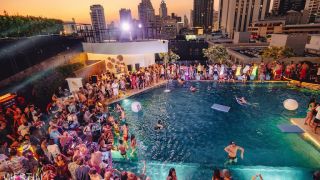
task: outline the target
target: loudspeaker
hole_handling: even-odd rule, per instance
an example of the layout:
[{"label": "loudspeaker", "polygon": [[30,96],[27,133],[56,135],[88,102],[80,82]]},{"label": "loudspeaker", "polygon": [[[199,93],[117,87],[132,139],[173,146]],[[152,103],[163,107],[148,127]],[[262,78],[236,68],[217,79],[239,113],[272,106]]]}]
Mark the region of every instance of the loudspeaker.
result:
[{"label": "loudspeaker", "polygon": [[92,75],[91,78],[92,83],[97,83],[98,81],[98,76],[96,75]]}]

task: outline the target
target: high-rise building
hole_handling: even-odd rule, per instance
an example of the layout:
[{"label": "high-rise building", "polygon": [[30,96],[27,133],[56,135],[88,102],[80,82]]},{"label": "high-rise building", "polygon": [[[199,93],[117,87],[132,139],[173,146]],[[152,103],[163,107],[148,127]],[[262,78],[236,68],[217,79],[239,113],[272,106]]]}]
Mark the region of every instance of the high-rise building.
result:
[{"label": "high-rise building", "polygon": [[177,34],[177,23],[176,19],[174,19],[170,17],[165,19],[164,19],[161,26],[162,26],[161,29],[161,39],[175,39]]},{"label": "high-rise building", "polygon": [[307,0],[305,6],[305,10],[304,15],[307,21],[307,23],[320,23],[320,0]]},{"label": "high-rise building", "polygon": [[185,28],[189,28],[190,27],[189,24],[189,20],[187,16],[188,15],[184,15],[184,26]]},{"label": "high-rise building", "polygon": [[194,14],[193,16],[194,13],[193,12],[195,11],[191,10],[190,11],[190,22],[189,23],[190,27],[193,27],[193,20]]},{"label": "high-rise building", "polygon": [[213,20],[213,29],[214,31],[218,31],[219,29],[219,21],[218,23],[219,15],[219,11],[214,11]]},{"label": "high-rise building", "polygon": [[219,27],[222,31],[223,32],[229,35],[229,37],[233,37],[235,31],[238,32],[243,32],[247,31],[248,26],[253,22],[259,21],[260,20],[264,20],[265,17],[269,10],[270,4],[270,0],[258,0],[260,1],[254,0],[220,0],[219,9]]},{"label": "high-rise building", "polygon": [[299,12],[303,10],[305,6],[306,0],[275,0],[273,7],[274,8],[273,11],[276,15],[284,15],[290,10],[298,11]]},{"label": "high-rise building", "polygon": [[98,4],[90,6],[91,13],[90,11],[90,13],[92,25],[94,32],[94,37],[95,41],[100,42],[101,42],[106,39],[106,28],[107,28],[105,19],[104,10],[103,6],[102,6]]},{"label": "high-rise building", "polygon": [[214,3],[214,0],[194,0],[193,9],[193,26],[196,27],[201,27],[206,31],[210,31],[212,30],[213,22]]},{"label": "high-rise building", "polygon": [[126,9],[122,8],[122,10],[121,8],[119,12],[120,16],[120,21],[121,25],[123,23],[127,23],[131,24],[132,20],[131,10],[130,9]]},{"label": "high-rise building", "polygon": [[272,12],[274,15],[278,15],[279,11],[280,4],[281,0],[273,0],[272,11]]},{"label": "high-rise building", "polygon": [[145,27],[149,27],[153,22],[155,18],[155,11],[150,0],[142,0],[140,4],[138,5],[138,9],[139,19],[143,26]]},{"label": "high-rise building", "polygon": [[177,28],[176,32],[177,30],[177,34],[180,34],[181,31],[184,27],[184,23],[182,22],[177,22],[177,26],[176,24]]},{"label": "high-rise building", "polygon": [[162,0],[160,6],[159,10],[159,14],[161,18],[166,18],[168,16],[168,12],[166,4],[164,0]]},{"label": "high-rise building", "polygon": [[150,0],[142,0],[140,4],[138,5],[138,9],[139,19],[142,25],[144,34],[144,37],[149,38],[155,38],[158,32],[158,26],[160,26],[156,23],[155,22],[156,20],[155,15],[155,11]]},{"label": "high-rise building", "polygon": [[182,22],[182,18],[181,17],[176,15],[175,13],[171,13],[171,18],[176,20],[178,22]]}]

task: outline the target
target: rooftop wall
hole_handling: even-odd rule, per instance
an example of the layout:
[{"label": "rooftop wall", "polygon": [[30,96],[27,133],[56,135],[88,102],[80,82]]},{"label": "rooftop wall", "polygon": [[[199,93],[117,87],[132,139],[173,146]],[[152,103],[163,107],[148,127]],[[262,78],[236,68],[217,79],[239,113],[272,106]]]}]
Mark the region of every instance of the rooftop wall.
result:
[{"label": "rooftop wall", "polygon": [[121,54],[124,55],[145,54],[152,54],[159,53],[168,52],[168,41],[164,40],[152,40],[148,41],[126,42],[118,42],[96,43],[83,43],[83,49],[85,52],[99,54],[104,54],[117,55]]}]

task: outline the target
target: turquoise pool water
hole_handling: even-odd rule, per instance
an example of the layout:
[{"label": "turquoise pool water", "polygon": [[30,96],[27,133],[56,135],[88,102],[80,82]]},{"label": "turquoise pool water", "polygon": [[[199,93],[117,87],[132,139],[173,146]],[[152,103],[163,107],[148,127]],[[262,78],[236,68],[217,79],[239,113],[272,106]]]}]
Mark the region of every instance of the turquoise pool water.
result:
[{"label": "turquoise pool water", "polygon": [[[173,90],[169,93],[163,93],[165,87],[156,88],[129,98],[120,102],[127,112],[127,119],[130,128],[130,132],[135,134],[139,143],[138,159],[150,162],[150,171],[157,170],[162,163],[173,166],[193,167],[194,171],[188,170],[189,175],[184,178],[193,177],[192,179],[210,179],[212,168],[217,166],[222,168],[227,156],[223,148],[228,145],[231,140],[245,148],[244,160],[239,160],[237,166],[232,166],[236,175],[240,180],[258,169],[262,172],[270,172],[275,175],[275,169],[285,169],[280,171],[279,178],[283,172],[293,175],[301,172],[295,179],[306,179],[307,174],[312,170],[320,167],[320,154],[317,148],[297,134],[287,134],[280,132],[276,125],[290,123],[289,119],[293,117],[304,117],[307,104],[311,96],[318,95],[311,92],[302,92],[298,90],[288,88],[284,83],[248,84],[220,84],[209,82],[189,82],[199,89],[196,93],[189,92],[188,88],[180,87],[174,83],[169,86]],[[293,113],[284,109],[282,102],[289,98],[296,99],[299,103],[299,109]],[[232,107],[228,113],[220,112],[209,108],[215,103]],[[254,105],[246,106],[240,106],[235,100],[234,96],[243,96]],[[132,113],[130,104],[135,101],[139,101],[144,109],[139,113]],[[154,130],[154,126],[159,119],[165,123],[166,127],[161,133]],[[250,173],[244,173],[238,169],[250,169]],[[198,176],[199,172],[210,177]],[[136,168],[139,166],[134,164],[131,168]],[[182,172],[178,173],[182,176],[187,175]],[[162,179],[159,175],[154,179]]]}]

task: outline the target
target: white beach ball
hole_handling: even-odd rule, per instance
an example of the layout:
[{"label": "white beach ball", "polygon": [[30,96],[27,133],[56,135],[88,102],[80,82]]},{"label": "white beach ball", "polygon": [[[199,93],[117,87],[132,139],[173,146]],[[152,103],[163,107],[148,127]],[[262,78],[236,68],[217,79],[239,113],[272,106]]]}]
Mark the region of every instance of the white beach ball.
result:
[{"label": "white beach ball", "polygon": [[292,111],[293,111],[299,108],[297,107],[299,106],[297,101],[293,99],[288,99],[284,101],[283,104],[285,108],[286,109]]},{"label": "white beach ball", "polygon": [[131,105],[131,109],[132,111],[137,113],[138,112],[142,110],[142,107],[140,102],[133,102]]}]

